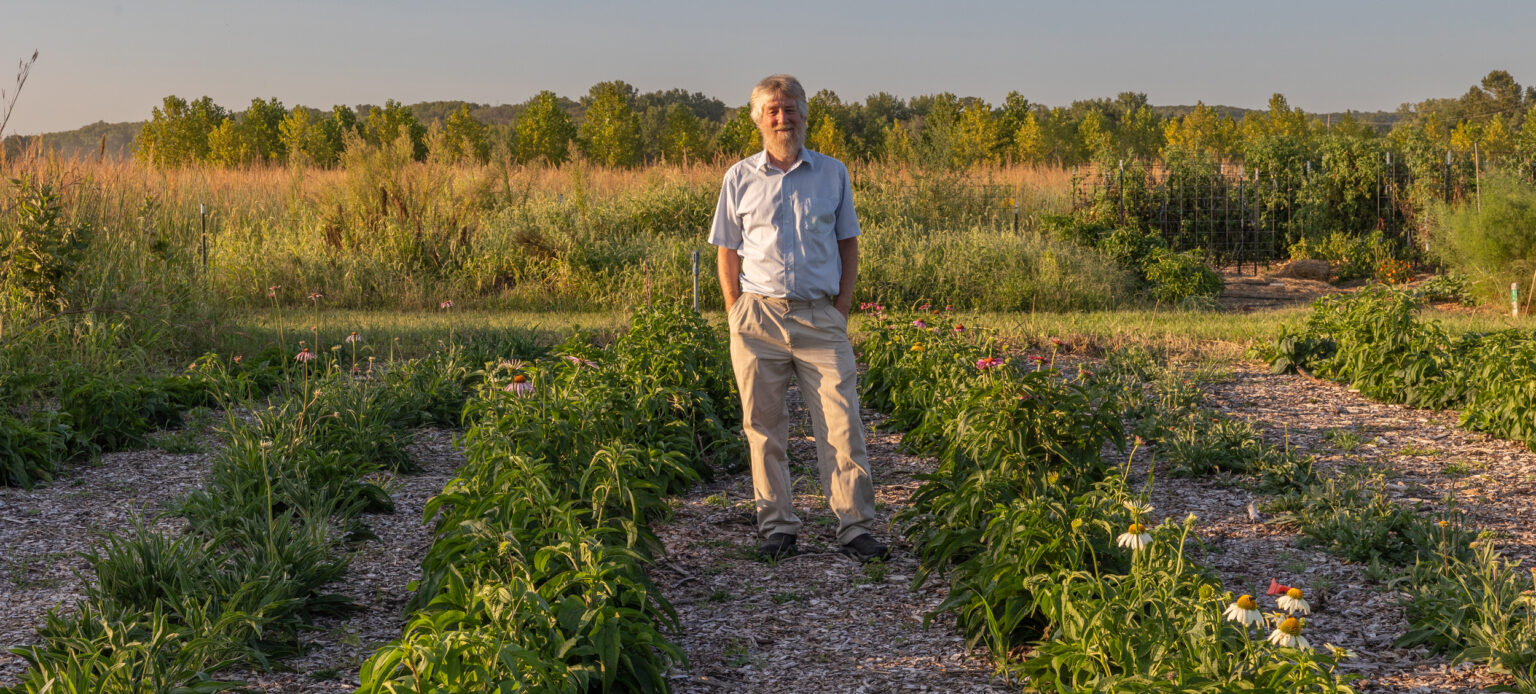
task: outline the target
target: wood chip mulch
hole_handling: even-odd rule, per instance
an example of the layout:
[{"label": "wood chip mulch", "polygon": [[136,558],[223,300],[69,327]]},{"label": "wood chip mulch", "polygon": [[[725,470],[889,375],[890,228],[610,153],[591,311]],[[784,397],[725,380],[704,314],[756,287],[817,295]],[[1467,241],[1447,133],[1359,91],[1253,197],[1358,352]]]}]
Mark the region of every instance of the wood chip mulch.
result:
[{"label": "wood chip mulch", "polygon": [[[1439,510],[1446,498],[1454,498],[1471,528],[1497,531],[1500,551],[1529,565],[1536,554],[1536,534],[1530,530],[1536,475],[1536,457],[1525,446],[1456,428],[1455,412],[1434,412],[1375,402],[1340,385],[1296,375],[1273,375],[1261,364],[1246,362],[1233,364],[1229,379],[1205,387],[1208,403],[1222,413],[1250,420],[1264,431],[1266,440],[1316,457],[1315,469],[1324,477],[1370,469],[1386,474],[1384,490],[1400,503]],[[1395,648],[1392,642],[1408,629],[1401,604],[1405,597],[1360,564],[1346,562],[1300,543],[1294,529],[1262,514],[1263,496],[1215,478],[1177,479],[1159,470],[1152,493],[1154,516],[1181,519],[1190,512],[1198,515],[1197,531],[1205,544],[1198,560],[1218,573],[1228,590],[1262,596],[1271,579],[1304,589],[1315,609],[1305,634],[1315,647],[1327,642],[1349,649],[1359,656],[1341,666],[1366,678],[1356,685],[1363,692],[1478,692],[1506,681],[1475,662],[1451,666],[1448,657],[1434,655],[1422,648]],[[1157,456],[1154,449],[1138,451],[1132,466],[1141,472]],[[1272,599],[1260,597],[1261,605],[1273,609]]]},{"label": "wood chip mulch", "polygon": [[[684,631],[676,638],[691,662],[669,675],[677,692],[1005,692],[1021,687],[996,678],[986,654],[966,648],[951,619],[941,615],[925,628],[923,618],[946,597],[941,577],[914,592],[909,586],[917,566],[910,547],[889,528],[889,520],[919,484],[912,476],[933,469],[934,461],[901,453],[898,435],[869,430],[867,437],[879,504],[880,538],[893,544],[894,556],[887,564],[866,568],[835,552],[835,520],[821,498],[809,423],[792,390],[791,460],[802,518],[801,555],[772,565],[752,558],[756,537],[750,478],[745,471],[722,477],[674,500],[675,516],[654,528],[666,548],[650,573],[677,610]],[[1259,364],[1235,363],[1228,378],[1205,388],[1211,407],[1261,426],[1268,439],[1317,456],[1319,472],[1333,474],[1363,466],[1389,471],[1388,491],[1405,503],[1439,504],[1453,497],[1472,527],[1499,531],[1500,550],[1531,565],[1536,559],[1536,532],[1530,531],[1536,491],[1536,457],[1523,446],[1456,429],[1454,413],[1434,413],[1373,402],[1343,387],[1298,376],[1273,376]],[[1476,692],[1506,681],[1477,664],[1450,665],[1446,657],[1391,645],[1406,628],[1398,593],[1362,567],[1301,546],[1294,530],[1248,508],[1263,503],[1258,494],[1220,478],[1178,479],[1159,472],[1151,493],[1156,518],[1198,515],[1196,558],[1235,592],[1262,594],[1270,579],[1304,588],[1315,609],[1306,635],[1316,646],[1329,642],[1357,653],[1344,667],[1365,677],[1357,686],[1363,692]],[[211,454],[175,455],[153,450],[103,456],[100,464],[68,470],[54,484],[29,491],[0,487],[0,649],[26,645],[47,608],[72,605],[81,593],[82,553],[97,544],[99,530],[122,531],[134,516],[150,519],[203,482]],[[345,692],[354,689],[360,662],[401,632],[407,583],[416,578],[431,533],[420,512],[464,461],[447,431],[419,431],[412,451],[425,470],[390,481],[398,511],[366,519],[379,538],[359,546],[346,579],[328,588],[354,597],[365,609],[348,620],[324,620],[313,633],[310,653],[282,664],[290,673],[228,673],[265,692]],[[22,670],[20,658],[0,650],[0,687],[14,683]],[[1142,447],[1131,463],[1141,476],[1156,459],[1155,448]],[[160,518],[152,526],[175,530],[179,521]],[[866,411],[865,422],[878,424],[880,416]]]},{"label": "wood chip mulch", "polygon": [[[652,577],[677,609],[683,628],[679,642],[691,662],[671,675],[675,692],[1005,692],[1018,690],[993,677],[986,654],[967,650],[951,619],[941,616],[924,628],[924,617],[948,595],[942,577],[915,591],[908,589],[918,564],[909,547],[889,529],[890,517],[919,485],[912,475],[932,471],[934,461],[901,453],[899,435],[866,430],[866,441],[876,489],[879,539],[893,544],[891,561],[865,567],[837,552],[836,520],[820,493],[814,439],[796,387],[789,395],[792,416],[789,456],[796,490],[796,507],[804,525],[799,537],[799,555],[770,565],[752,557],[758,541],[750,475],[744,471],[702,486],[676,500],[674,518],[653,528],[667,548],[664,558],[651,568]],[[865,411],[864,421],[878,423],[880,415]]]},{"label": "wood chip mulch", "polygon": [[[218,442],[212,437],[203,437],[204,453],[175,456],[156,449],[103,455],[98,465],[67,469],[53,485],[29,490],[0,487],[0,547],[6,548],[0,571],[0,650],[0,687],[16,684],[26,664],[7,649],[31,644],[48,608],[70,609],[82,595],[82,580],[91,580],[81,553],[99,545],[102,532],[123,532],[135,517],[147,518],[169,509],[188,493],[202,485]],[[217,678],[245,680],[252,691],[293,693],[350,692],[356,689],[359,665],[379,647],[400,636],[408,582],[420,577],[420,562],[431,539],[431,526],[421,519],[426,500],[439,493],[464,460],[447,430],[417,430],[409,450],[422,469],[414,474],[389,476],[383,480],[396,504],[396,513],[365,516],[364,521],[378,537],[356,546],[347,576],[324,590],[352,597],[362,609],[347,619],[322,618],[305,640],[309,652],[279,664],[282,671],[264,673],[237,671],[217,673]],[[151,527],[174,532],[185,525],[178,518],[157,519]]]}]

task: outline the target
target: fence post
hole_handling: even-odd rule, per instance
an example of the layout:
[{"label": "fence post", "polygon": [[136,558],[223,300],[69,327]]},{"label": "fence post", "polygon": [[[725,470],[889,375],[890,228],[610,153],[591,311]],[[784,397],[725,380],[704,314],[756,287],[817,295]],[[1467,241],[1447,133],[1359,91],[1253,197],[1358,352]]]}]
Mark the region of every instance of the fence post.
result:
[{"label": "fence post", "polygon": [[203,277],[205,289],[208,287],[208,256],[207,227],[206,223],[207,211],[205,203],[200,203],[200,236],[201,254]]},{"label": "fence post", "polygon": [[693,310],[697,313],[699,310],[699,282],[700,260],[700,253],[697,249],[692,252],[692,278],[693,300]]},{"label": "fence post", "polygon": [[1117,186],[1119,197],[1119,212],[1120,222],[1123,227],[1126,221],[1125,205],[1124,182],[1124,167],[1125,163],[1124,159],[1120,159],[1119,162]]},{"label": "fence post", "polygon": [[1443,198],[1445,203],[1450,204],[1452,191],[1451,184],[1451,175],[1452,153],[1450,149],[1447,149],[1443,171],[1444,180],[1443,187]]}]

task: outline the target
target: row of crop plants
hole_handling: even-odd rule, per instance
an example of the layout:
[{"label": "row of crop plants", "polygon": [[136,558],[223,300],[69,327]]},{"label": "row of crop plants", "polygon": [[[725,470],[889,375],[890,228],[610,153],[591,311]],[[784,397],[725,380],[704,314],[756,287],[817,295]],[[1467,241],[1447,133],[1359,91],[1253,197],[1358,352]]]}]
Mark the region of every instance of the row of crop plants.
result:
[{"label": "row of crop plants", "polygon": [[[1259,350],[1276,373],[1296,371],[1342,383],[1373,399],[1427,409],[1458,409],[1461,427],[1536,446],[1536,335],[1520,329],[1453,335],[1436,323],[1417,318],[1418,298],[1413,293],[1377,286],[1348,296],[1319,298],[1305,324]],[[1460,530],[1454,515],[1441,519],[1438,532],[1414,525],[1416,532],[1395,532],[1381,544],[1396,548],[1407,569],[1400,582],[1411,630],[1398,640],[1400,645],[1425,645],[1458,661],[1486,661],[1493,671],[1508,675],[1514,681],[1510,691],[1536,692],[1536,575],[1499,553],[1495,536]]]},{"label": "row of crop plants", "polygon": [[[86,557],[89,569],[81,600],[49,611],[33,645],[15,650],[30,667],[8,692],[210,692],[237,688],[241,683],[217,680],[217,673],[233,668],[265,669],[302,649],[300,637],[319,615],[345,614],[356,607],[349,598],[323,590],[347,571],[350,547],[370,536],[362,515],[393,510],[378,473],[409,470],[413,464],[405,449],[414,426],[456,421],[472,378],[463,352],[451,350],[374,373],[352,373],[305,350],[294,356],[274,351],[247,359],[206,356],[179,375],[114,384],[106,377],[79,375],[39,380],[40,388],[58,388],[59,410],[36,409],[32,421],[54,419],[58,435],[72,437],[68,448],[96,452],[143,446],[149,428],[179,419],[178,408],[201,402],[222,407],[227,414],[207,483],[166,513],[185,522],[158,525],[151,519],[137,519],[131,528],[115,529]],[[48,479],[51,464],[30,464],[11,483],[28,484]]]},{"label": "row of crop plants", "polygon": [[660,547],[647,523],[669,513],[667,497],[743,457],[738,405],[724,341],[708,323],[685,307],[671,305],[638,311],[629,330],[608,347],[594,346],[579,335],[554,348],[546,359],[491,364],[464,414],[467,463],[425,511],[437,523],[402,637],[379,650],[362,667],[360,693],[668,691],[666,672],[685,657],[667,637],[678,627],[675,612],[645,574],[644,565]]},{"label": "row of crop plants", "polygon": [[[948,579],[950,593],[936,612],[952,612],[971,643],[985,645],[1005,673],[1032,689],[1045,691],[1296,692],[1349,692],[1348,677],[1335,671],[1342,649],[1312,649],[1303,632],[1309,607],[1300,593],[1280,595],[1267,615],[1258,597],[1227,594],[1213,574],[1189,559],[1195,517],[1149,526],[1145,495],[1130,489],[1124,414],[1141,433],[1157,433],[1171,449],[1181,422],[1141,423],[1183,402],[1185,416],[1194,417],[1199,390],[1173,379],[1152,379],[1141,360],[1120,355],[1101,367],[1063,375],[1043,356],[1017,363],[1006,357],[1006,348],[976,330],[883,318],[862,347],[869,368],[864,383],[866,404],[890,414],[889,426],[906,431],[905,445],[940,461],[895,521],[913,543],[920,562],[917,585],[939,574]],[[1253,472],[1284,487],[1311,470],[1304,461],[1281,453],[1260,456]],[[1185,465],[1195,468],[1212,463],[1186,445]],[[1124,465],[1103,457],[1108,445],[1127,455]]]}]

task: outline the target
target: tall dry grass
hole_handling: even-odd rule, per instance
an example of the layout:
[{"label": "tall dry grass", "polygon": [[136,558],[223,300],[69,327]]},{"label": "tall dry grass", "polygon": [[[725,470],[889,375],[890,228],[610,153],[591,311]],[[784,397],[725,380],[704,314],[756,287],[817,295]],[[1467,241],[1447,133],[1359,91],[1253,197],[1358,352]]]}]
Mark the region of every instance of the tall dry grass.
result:
[{"label": "tall dry grass", "polygon": [[[278,304],[303,306],[311,293],[321,293],[327,305],[357,308],[425,308],[446,299],[491,308],[580,310],[622,308],[650,297],[691,294],[690,258],[694,250],[704,256],[703,286],[711,288],[713,250],[704,241],[725,162],[615,169],[578,162],[555,167],[421,163],[389,146],[351,151],[336,169],[283,167],[157,169],[134,160],[67,160],[36,149],[8,161],[6,174],[49,182],[63,193],[69,220],[95,229],[88,268],[82,268],[75,289],[98,303],[111,296],[150,295],[160,300],[227,309],[268,307],[267,288],[278,285]],[[851,168],[858,208],[867,238],[864,268],[870,268],[869,298],[896,300],[928,298],[958,305],[1098,308],[1123,302],[1121,279],[1086,252],[1031,235],[1039,214],[1065,211],[1070,204],[1070,172],[1061,168],[981,167],[965,171],[923,171],[876,163],[855,163]],[[942,260],[942,266],[915,262],[913,254]],[[705,306],[718,302],[715,291],[704,291]],[[988,295],[992,286],[1006,288],[1002,298]],[[202,206],[207,208],[205,260]]]}]

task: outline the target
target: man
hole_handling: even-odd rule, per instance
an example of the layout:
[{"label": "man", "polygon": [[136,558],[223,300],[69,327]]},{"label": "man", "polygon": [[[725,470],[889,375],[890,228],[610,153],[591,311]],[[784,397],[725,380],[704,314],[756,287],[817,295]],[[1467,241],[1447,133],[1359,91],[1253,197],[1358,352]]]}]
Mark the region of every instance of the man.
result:
[{"label": "man", "polygon": [[844,552],[862,561],[887,558],[889,549],[870,534],[875,518],[874,497],[856,391],[856,361],[846,332],[858,263],[857,237],[860,233],[846,167],[836,159],[804,149],[807,109],[805,91],[794,76],[776,75],[764,79],[752,91],[749,108],[763,139],[764,151],[736,163],[725,175],[709,239],[718,248],[718,273],[729,317],[732,361],[743,404],[743,424],[749,445],[761,543],[756,551],[761,558],[792,556],[801,522],[794,511],[792,486],[787,465],[788,424],[785,396],[791,372],[797,376],[813,425],[822,488],[839,520],[837,539]]}]

